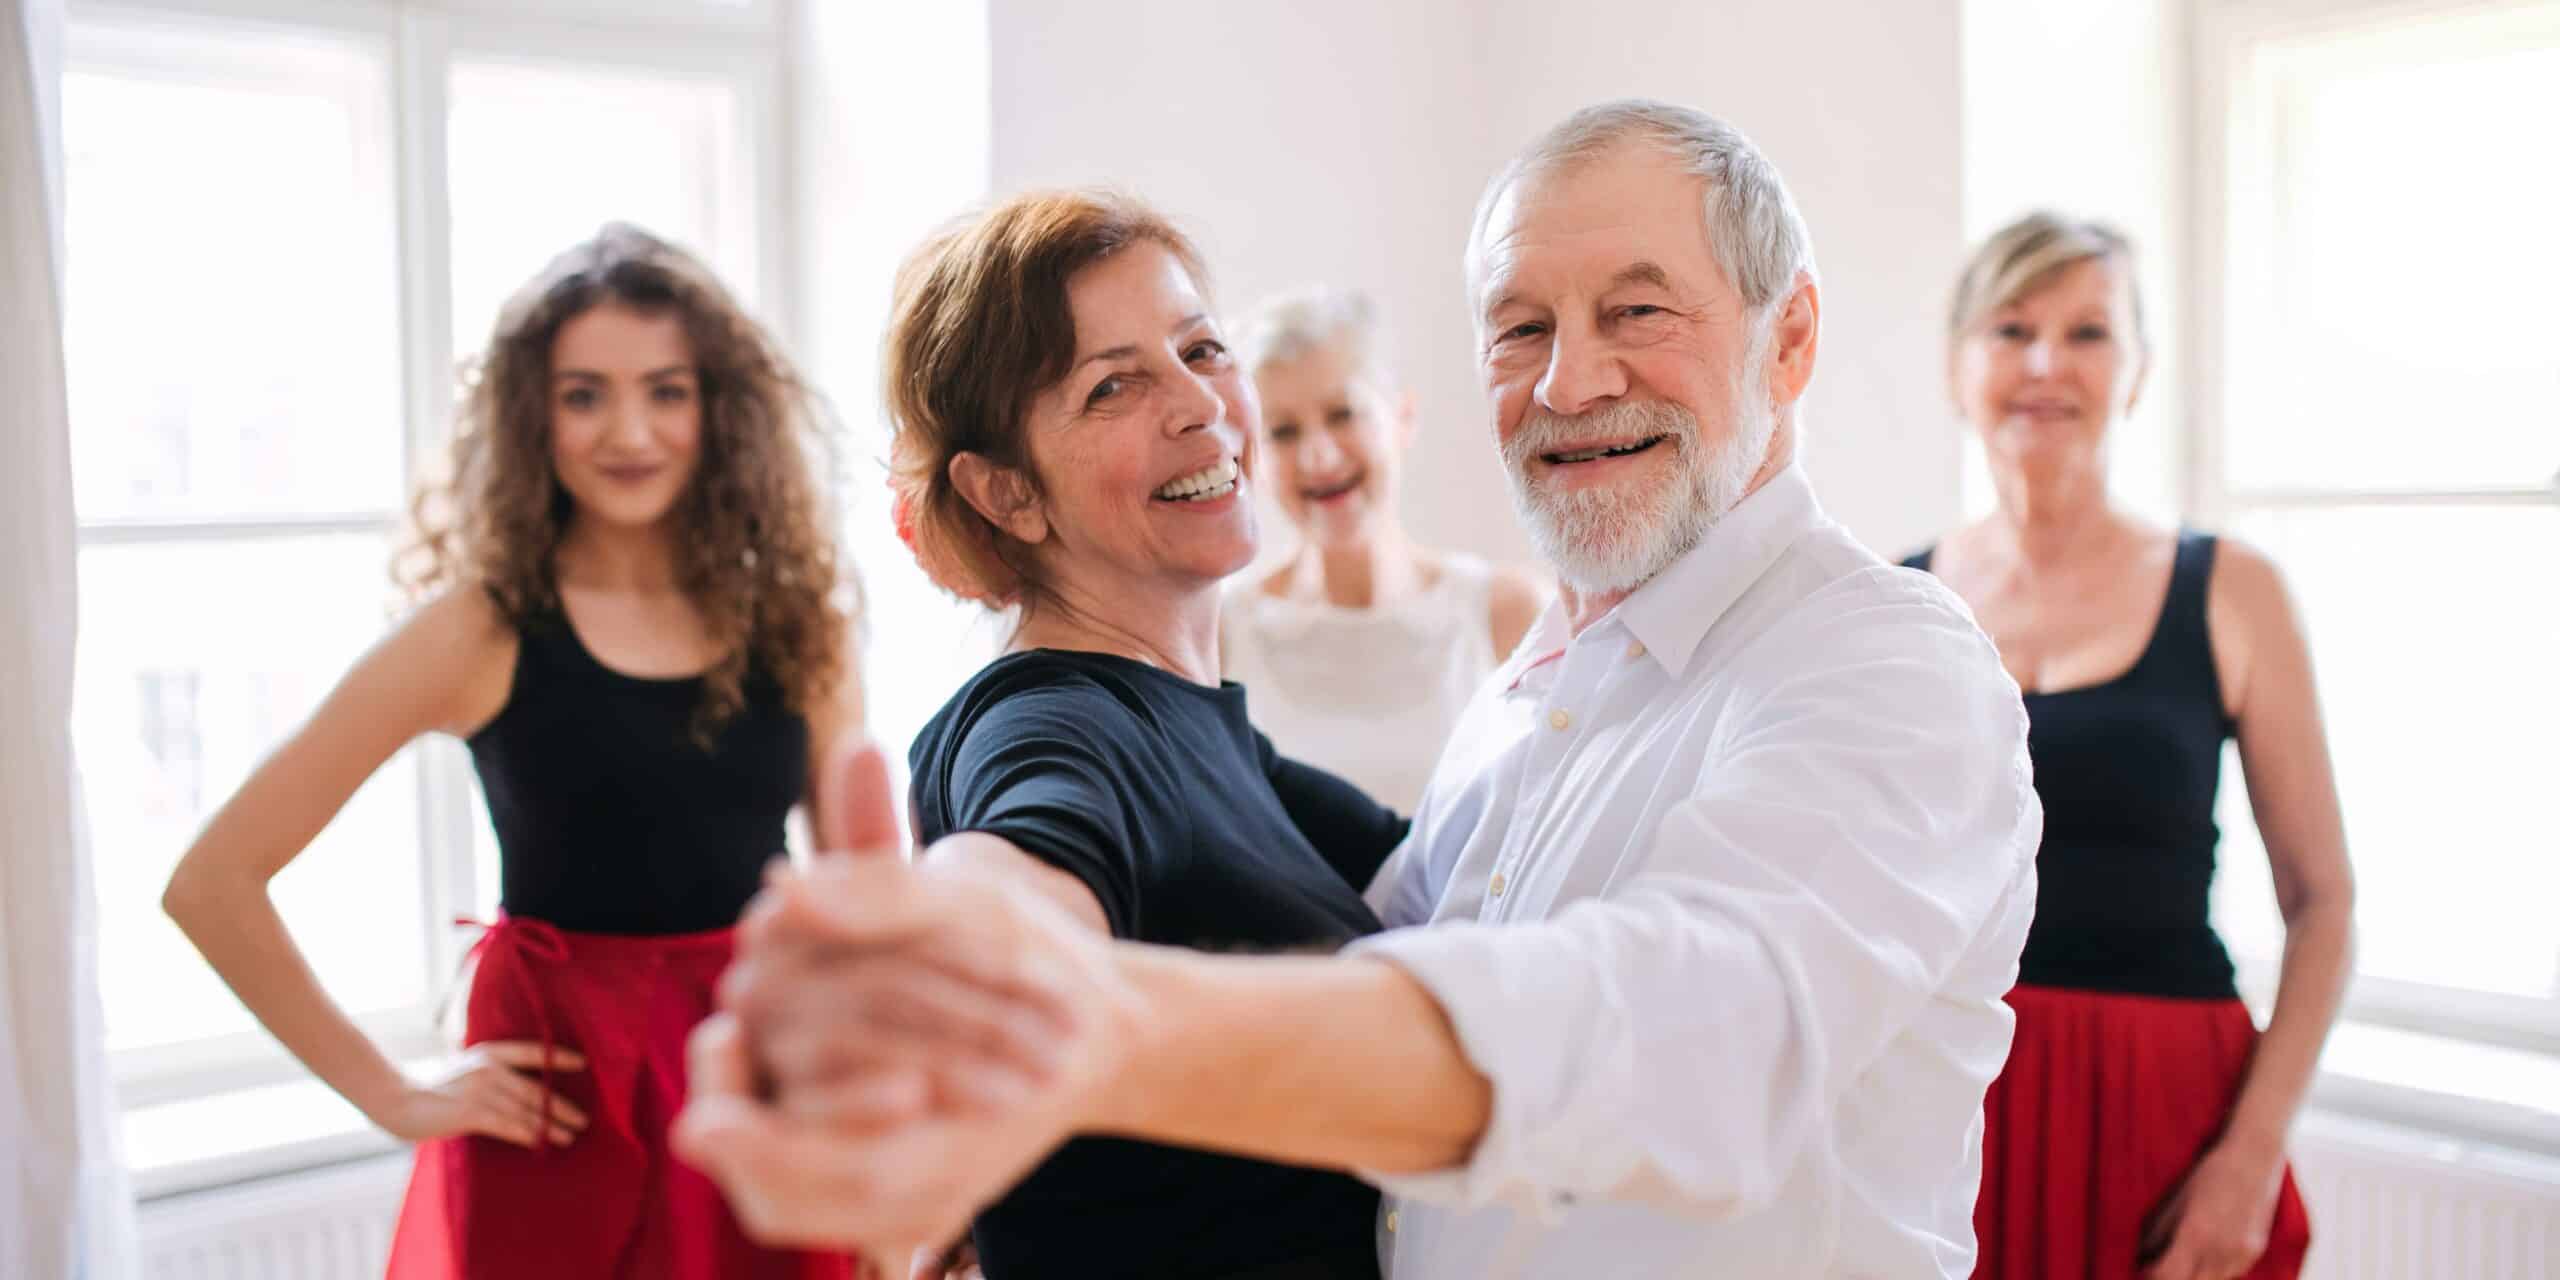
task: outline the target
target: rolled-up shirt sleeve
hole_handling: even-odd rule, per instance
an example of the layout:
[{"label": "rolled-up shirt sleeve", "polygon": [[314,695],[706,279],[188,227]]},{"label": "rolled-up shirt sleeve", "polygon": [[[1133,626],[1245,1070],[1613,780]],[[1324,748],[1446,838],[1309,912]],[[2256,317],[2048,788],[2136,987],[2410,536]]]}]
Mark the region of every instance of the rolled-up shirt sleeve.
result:
[{"label": "rolled-up shirt sleeve", "polygon": [[1429,1202],[1547,1209],[1579,1197],[1631,1201],[1711,1219],[1752,1211],[1771,1201],[1849,1086],[1912,1024],[1993,922],[2031,908],[2039,813],[2024,755],[2024,711],[1988,646],[1962,619],[1924,610],[1919,616],[1849,617],[1809,634],[1772,633],[1758,645],[1791,645],[1786,670],[1722,718],[1727,735],[1688,797],[1669,808],[1636,872],[1540,921],[1398,929],[1360,947],[1409,971],[1441,1004],[1467,1057],[1494,1085],[1493,1113],[1466,1165],[1419,1175],[1371,1175],[1389,1191]]}]

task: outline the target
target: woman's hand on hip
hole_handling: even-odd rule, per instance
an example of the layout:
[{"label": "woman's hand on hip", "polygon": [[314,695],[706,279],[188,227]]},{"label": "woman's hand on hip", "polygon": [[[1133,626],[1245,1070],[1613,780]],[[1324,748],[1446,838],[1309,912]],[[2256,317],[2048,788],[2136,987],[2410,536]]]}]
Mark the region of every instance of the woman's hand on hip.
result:
[{"label": "woman's hand on hip", "polygon": [[427,1080],[415,1083],[388,1103],[368,1110],[369,1119],[393,1136],[412,1143],[472,1134],[487,1136],[531,1149],[569,1145],[587,1125],[589,1117],[538,1078],[546,1071],[584,1071],[586,1060],[572,1049],[554,1046],[525,1041],[488,1041],[473,1045],[440,1065]]}]

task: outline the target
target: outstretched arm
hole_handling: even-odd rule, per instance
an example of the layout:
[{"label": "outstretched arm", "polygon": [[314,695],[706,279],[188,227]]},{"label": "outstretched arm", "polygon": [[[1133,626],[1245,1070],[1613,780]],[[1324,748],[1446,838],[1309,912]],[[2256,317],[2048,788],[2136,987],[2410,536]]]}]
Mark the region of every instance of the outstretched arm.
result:
[{"label": "outstretched arm", "polygon": [[1535,924],[1402,931],[1344,958],[1220,957],[1102,944],[1037,924],[1037,914],[960,879],[870,866],[862,883],[811,877],[784,890],[771,920],[837,947],[835,966],[771,975],[781,984],[903,983],[902,974],[940,968],[978,984],[1031,989],[1046,975],[1083,975],[1056,989],[1071,1014],[1054,1085],[1003,1125],[926,1123],[868,1132],[861,1117],[826,1118],[794,1140],[808,1168],[829,1172],[794,1195],[791,1172],[743,1142],[703,1153],[787,1206],[773,1221],[806,1239],[893,1239],[912,1229],[889,1198],[844,1194],[921,1176],[972,1205],[985,1201],[1071,1132],[1108,1132],[1383,1175],[1403,1191],[1466,1203],[1572,1194],[1643,1200],[1710,1216],[1740,1211],[1772,1192],[1818,1121],[1986,935],[2015,942],[2030,895],[2035,809],[2020,760],[2024,719],[2005,680],[1952,681],[1896,652],[1847,653],[1830,677],[1787,686],[1658,834],[1645,871],[1619,892]]},{"label": "outstretched arm", "polygon": [[1391,963],[1356,957],[1221,957],[1162,948],[1123,946],[1111,959],[1145,1010],[1129,1052],[1108,1087],[1097,1090],[1078,1120],[1079,1130],[1213,1149],[1301,1165],[1395,1172],[1441,1169],[1464,1163],[1491,1114],[1492,1084],[1472,1063],[1440,1004],[1414,977]]}]

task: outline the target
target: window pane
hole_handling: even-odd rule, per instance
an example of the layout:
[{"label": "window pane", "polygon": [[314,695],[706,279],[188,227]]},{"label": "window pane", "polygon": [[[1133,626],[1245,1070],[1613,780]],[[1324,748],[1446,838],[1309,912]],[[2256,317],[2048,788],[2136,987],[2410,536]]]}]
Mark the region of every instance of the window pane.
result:
[{"label": "window pane", "polygon": [[[2545,814],[2559,756],[2560,664],[2560,510],[2524,507],[2366,508],[2258,513],[2239,521],[2238,532],[2272,554],[2291,579],[2310,635],[2358,882],[2359,970],[2388,978],[2530,996],[2560,996],[2560,935],[2550,923],[2560,896],[2560,837]],[[2232,881],[2220,902],[2237,948],[2271,957],[2279,929],[2235,760],[2226,780],[2223,822]]]},{"label": "window pane", "polygon": [[743,301],[754,301],[754,265],[741,106],[725,81],[614,69],[491,60],[458,60],[452,69],[448,140],[454,300],[454,350],[464,357],[481,350],[505,298],[562,250],[613,220],[633,223],[703,256]]},{"label": "window pane", "polygon": [[246,41],[194,38],[137,43],[91,28],[77,33],[63,89],[66,174],[66,344],[78,511],[84,520],[387,510],[398,502],[403,437],[383,72],[361,51],[300,43],[271,52]]},{"label": "window pane", "polygon": [[[207,817],[311,711],[356,657],[381,635],[391,597],[384,538],[367,535],[146,546],[100,546],[83,549],[74,729],[96,862],[101,916],[101,961],[110,1047],[119,1050],[248,1030],[254,1024],[157,906],[167,875]],[[333,995],[357,1011],[414,1006],[427,992],[418,785],[410,753],[404,751],[376,775],[273,886],[281,912]]]},{"label": "window pane", "polygon": [[2229,480],[2236,488],[2506,488],[2545,485],[2560,468],[2560,333],[2546,296],[2560,269],[2560,165],[2516,133],[2527,122],[2560,120],[2560,6],[2543,6],[2528,22],[2452,23],[2294,45],[2266,60],[2272,92],[2266,171],[2241,182],[2271,185],[2268,222],[2234,241],[2235,319],[2230,355]]}]

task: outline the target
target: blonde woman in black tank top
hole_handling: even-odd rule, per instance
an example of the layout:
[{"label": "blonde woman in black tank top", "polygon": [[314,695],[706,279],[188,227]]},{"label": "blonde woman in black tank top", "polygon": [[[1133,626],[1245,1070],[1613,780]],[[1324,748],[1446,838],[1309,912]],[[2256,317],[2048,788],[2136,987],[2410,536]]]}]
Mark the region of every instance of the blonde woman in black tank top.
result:
[{"label": "blonde woman in black tank top", "polygon": [[[2045,810],[2037,912],[2010,1002],[2018,1018],[2010,1062],[1987,1096],[1977,1278],[2049,1277],[2276,1280],[2298,1274],[2310,1232],[2284,1148],[2349,975],[2353,886],[2305,642],[2281,578],[2266,557],[2241,543],[2147,525],[2114,504],[2106,489],[2104,442],[2140,394],[2147,354],[2127,243],[2106,227],[2037,213],[1993,235],[1963,275],[1951,319],[1951,376],[1959,408],[1982,440],[1998,490],[1998,511],[1905,563],[1937,573],[1970,604],[2025,694],[2037,788]],[[2263,1037],[2235,995],[2230,965],[2207,919],[2222,742],[2235,737],[2288,929],[2281,987]]]}]

